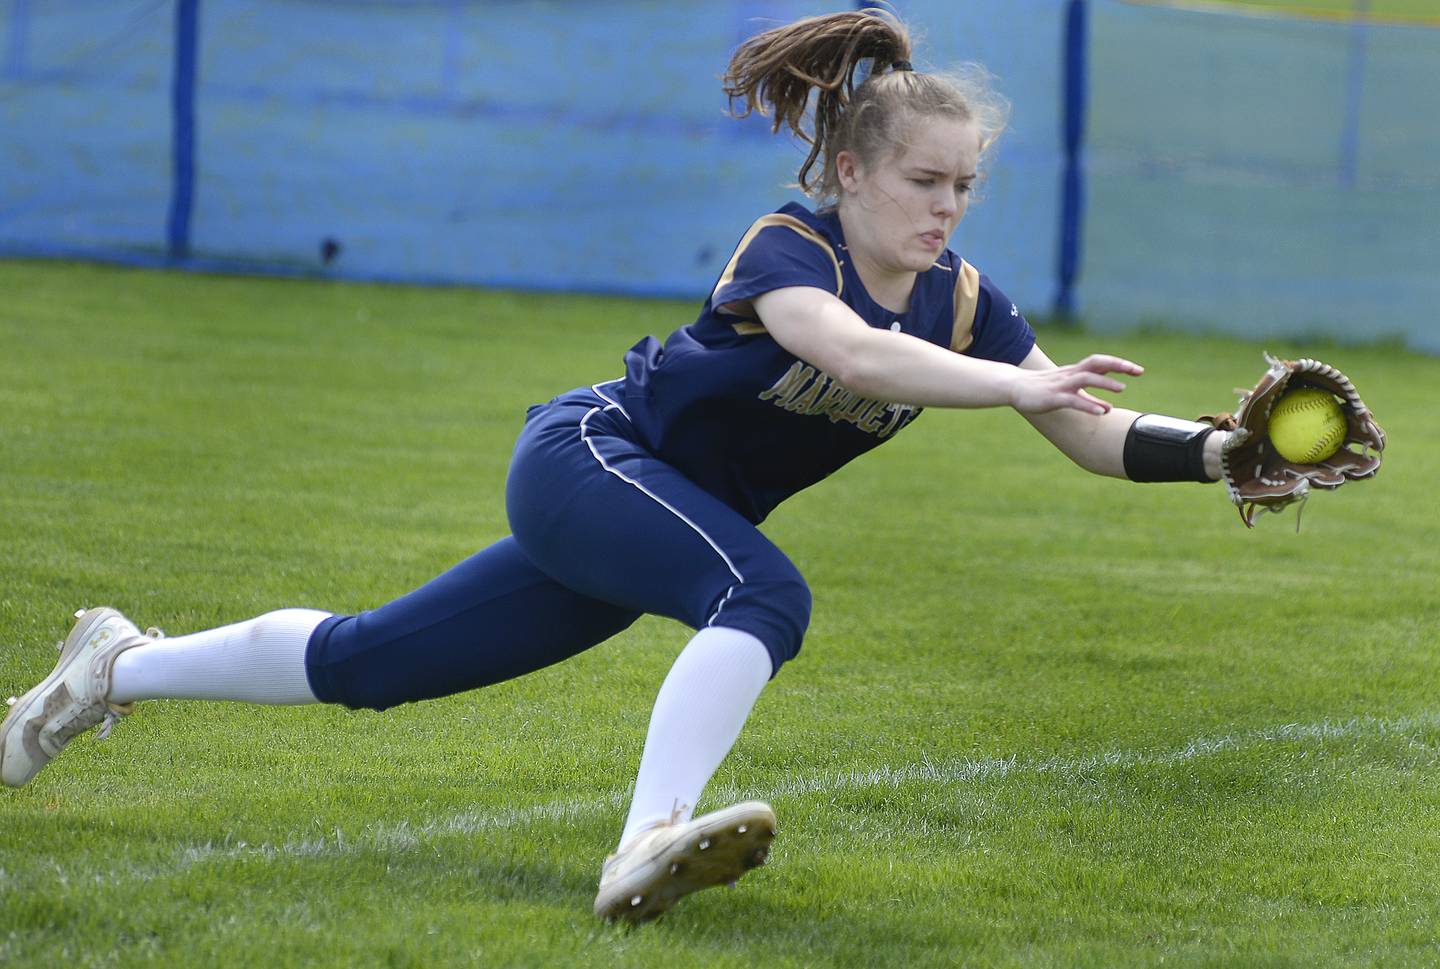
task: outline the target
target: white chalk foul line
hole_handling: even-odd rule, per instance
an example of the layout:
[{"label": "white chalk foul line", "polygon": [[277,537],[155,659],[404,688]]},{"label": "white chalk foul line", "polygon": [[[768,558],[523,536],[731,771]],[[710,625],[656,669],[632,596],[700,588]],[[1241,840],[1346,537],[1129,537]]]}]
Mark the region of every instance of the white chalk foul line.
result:
[{"label": "white chalk foul line", "polygon": [[[746,796],[772,800],[914,784],[977,784],[1016,776],[1051,775],[1062,778],[1085,778],[1106,770],[1172,765],[1269,744],[1319,742],[1407,736],[1440,727],[1440,712],[1390,719],[1363,717],[1307,723],[1288,723],[1194,739],[1168,751],[1116,750],[1087,755],[1022,760],[1016,756],[880,767],[862,770],[813,774],[789,779],[759,791],[728,786],[711,792],[707,800],[723,804]],[[42,867],[47,880],[89,885],[110,885],[175,876],[196,866],[219,861],[300,859],[410,850],[437,839],[529,827],[536,824],[584,820],[610,814],[618,821],[629,792],[616,790],[596,797],[563,799],[497,811],[468,811],[430,820],[370,824],[351,835],[338,828],[326,835],[294,836],[281,842],[256,844],[231,840],[182,845],[164,862],[84,871],[52,862]],[[17,872],[0,869],[0,884],[16,879]]]}]

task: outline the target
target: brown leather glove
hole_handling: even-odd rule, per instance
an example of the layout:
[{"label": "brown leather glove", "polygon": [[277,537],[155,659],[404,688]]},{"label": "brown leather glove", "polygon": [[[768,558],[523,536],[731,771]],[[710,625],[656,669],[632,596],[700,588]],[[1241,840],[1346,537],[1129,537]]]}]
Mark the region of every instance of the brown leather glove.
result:
[{"label": "brown leather glove", "polygon": [[[1352,382],[1338,369],[1313,359],[1280,360],[1266,354],[1269,368],[1251,392],[1243,393],[1237,411],[1199,418],[1231,434],[1222,453],[1222,479],[1246,526],[1253,527],[1256,514],[1261,510],[1279,512],[1290,504],[1307,498],[1312,488],[1334,490],[1349,480],[1373,477],[1380,467],[1386,436],[1358,394]],[[1338,452],[1317,464],[1297,464],[1282,457],[1271,444],[1268,425],[1271,409],[1285,391],[1302,386],[1317,387],[1335,396],[1347,420],[1347,434]]]}]

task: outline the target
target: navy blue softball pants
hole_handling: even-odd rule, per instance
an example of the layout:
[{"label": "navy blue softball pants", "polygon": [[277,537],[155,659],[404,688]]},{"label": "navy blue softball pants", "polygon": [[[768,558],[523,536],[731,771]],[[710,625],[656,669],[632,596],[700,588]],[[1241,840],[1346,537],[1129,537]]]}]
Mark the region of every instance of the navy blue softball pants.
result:
[{"label": "navy blue softball pants", "polygon": [[747,631],[767,646],[775,669],[798,652],[810,615],[810,593],[801,575],[787,557],[742,516],[636,443],[620,407],[587,387],[530,409],[510,469],[505,496],[512,533],[421,587],[373,611],[324,619],[311,636],[306,659],[311,690],[322,701],[375,709],[455,693],[513,678],[568,658],[620,632],[645,612],[672,617],[698,629],[712,624]]}]

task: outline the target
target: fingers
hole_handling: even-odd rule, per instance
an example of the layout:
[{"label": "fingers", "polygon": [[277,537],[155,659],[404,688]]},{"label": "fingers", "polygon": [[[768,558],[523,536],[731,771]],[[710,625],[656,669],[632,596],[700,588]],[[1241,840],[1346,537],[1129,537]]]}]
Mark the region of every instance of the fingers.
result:
[{"label": "fingers", "polygon": [[1102,373],[1085,370],[1078,370],[1070,368],[1062,368],[1064,372],[1061,386],[1070,391],[1079,391],[1085,388],[1090,388],[1115,392],[1122,392],[1127,385],[1119,380]]},{"label": "fingers", "polygon": [[1077,396],[1084,403],[1077,405],[1077,408],[1099,416],[1107,413],[1112,409],[1112,405],[1108,402],[1093,396],[1082,389]]},{"label": "fingers", "polygon": [[1107,376],[1084,373],[1077,375],[1082,378],[1076,385],[1077,389],[1084,387],[1119,392],[1123,391],[1127,385],[1118,380]]},{"label": "fingers", "polygon": [[1117,392],[1125,390],[1125,383],[1101,373],[1081,370],[1066,374],[1060,388],[1063,394],[1062,405],[1101,417],[1114,407],[1108,402],[1091,394],[1087,388]]},{"label": "fingers", "polygon": [[1107,354],[1091,354],[1073,366],[1092,372],[1104,373],[1117,372],[1138,376],[1144,373],[1143,366],[1124,358]]},{"label": "fingers", "polygon": [[1113,410],[1112,404],[1092,394],[1091,390],[1118,393],[1125,390],[1126,384],[1110,374],[1142,375],[1145,369],[1131,360],[1109,354],[1092,354],[1076,363],[1051,369],[1030,372],[1023,380],[1029,387],[1016,399],[1015,406],[1019,411],[1039,413],[1059,409],[1073,409],[1099,417]]},{"label": "fingers", "polygon": [[1074,396],[1066,402],[1067,406],[1099,416],[1108,413],[1112,408],[1112,404],[1089,393],[1087,388],[1118,393],[1123,391],[1127,385],[1108,374],[1120,373],[1138,376],[1144,373],[1144,368],[1133,361],[1109,354],[1091,354],[1072,366],[1064,369],[1072,371],[1066,377],[1065,386]]}]

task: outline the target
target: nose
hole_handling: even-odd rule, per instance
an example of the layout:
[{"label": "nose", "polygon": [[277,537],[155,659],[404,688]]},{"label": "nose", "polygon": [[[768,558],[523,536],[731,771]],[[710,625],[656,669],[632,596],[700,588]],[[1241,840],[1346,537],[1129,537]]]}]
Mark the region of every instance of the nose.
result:
[{"label": "nose", "polygon": [[944,187],[937,193],[932,203],[932,212],[935,216],[947,219],[952,218],[958,210],[960,204],[957,191],[949,187]]}]

